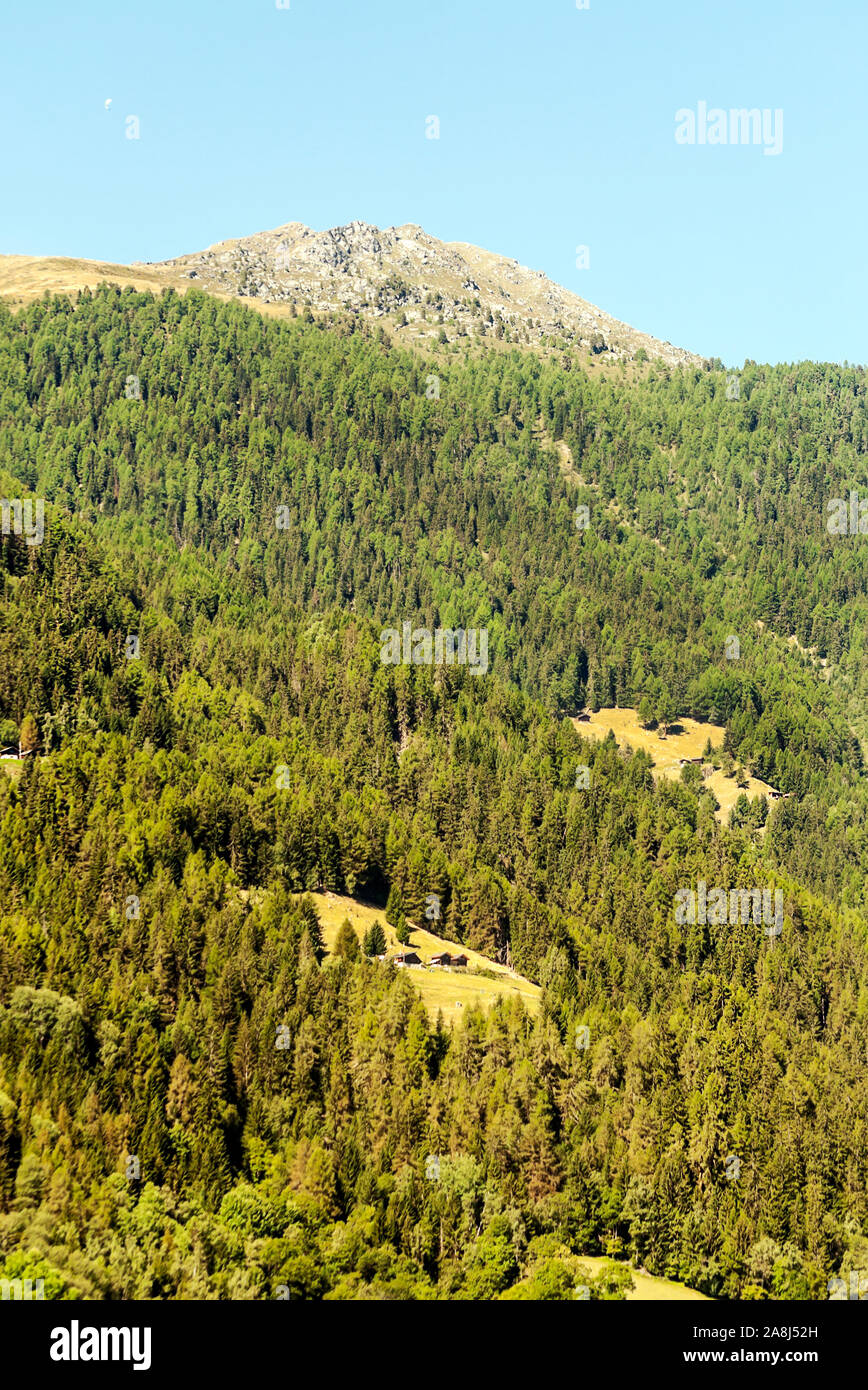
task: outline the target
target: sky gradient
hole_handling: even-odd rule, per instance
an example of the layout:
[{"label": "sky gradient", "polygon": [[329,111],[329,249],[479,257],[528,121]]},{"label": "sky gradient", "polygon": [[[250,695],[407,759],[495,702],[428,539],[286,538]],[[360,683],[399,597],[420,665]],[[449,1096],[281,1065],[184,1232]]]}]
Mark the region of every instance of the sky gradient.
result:
[{"label": "sky gradient", "polygon": [[[272,0],[152,0],[138,7],[88,0],[76,8],[51,0],[4,17],[6,63],[0,98],[6,165],[0,220],[0,251],[154,261],[295,220],[320,229],[358,219],[384,226],[413,221],[444,240],[463,240],[518,258],[641,330],[728,363],[813,359],[865,362],[868,300],[862,241],[866,203],[868,5],[862,0],[833,0],[825,5],[765,0],[696,5],[695,0],[594,0],[582,11],[572,1],[412,0],[294,0],[283,10]],[[782,153],[768,157],[760,144],[678,144],[675,112],[711,107],[783,111]],[[426,139],[426,117],[439,117],[440,139]],[[590,268],[576,268],[578,245],[590,247]],[[140,122],[140,139],[126,139],[126,117]]]}]

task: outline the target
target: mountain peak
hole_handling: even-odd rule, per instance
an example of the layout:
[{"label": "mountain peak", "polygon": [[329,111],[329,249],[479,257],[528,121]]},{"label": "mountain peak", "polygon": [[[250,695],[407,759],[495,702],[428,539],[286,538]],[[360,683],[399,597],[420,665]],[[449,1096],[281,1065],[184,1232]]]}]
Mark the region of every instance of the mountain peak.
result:
[{"label": "mountain peak", "polygon": [[198,282],[205,290],[253,299],[269,304],[296,303],[320,311],[344,310],[374,317],[395,316],[404,339],[444,336],[450,338],[492,337],[517,345],[587,350],[612,360],[632,359],[641,350],[671,366],[698,364],[702,358],[636,330],[549,279],[542,271],[529,269],[513,259],[465,243],[440,241],[412,222],[383,229],[359,219],[319,232],[299,222],[216,244],[203,251],[160,262],[160,268]]}]

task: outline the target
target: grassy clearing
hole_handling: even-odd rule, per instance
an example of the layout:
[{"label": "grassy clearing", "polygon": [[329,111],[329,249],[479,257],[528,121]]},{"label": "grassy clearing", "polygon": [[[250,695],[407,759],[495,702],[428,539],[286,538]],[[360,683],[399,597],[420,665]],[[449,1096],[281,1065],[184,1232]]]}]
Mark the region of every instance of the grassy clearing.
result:
[{"label": "grassy clearing", "polygon": [[619,746],[627,743],[635,750],[643,749],[652,757],[657,773],[676,779],[681,775],[680,758],[701,757],[709,739],[714,750],[722,746],[724,730],[721,726],[685,718],[679,721],[679,733],[671,732],[664,738],[659,729],[645,729],[641,724],[636,710],[628,708],[604,708],[590,714],[590,722],[573,721],[579,733],[604,740],[611,729]]},{"label": "grassy clearing", "polygon": [[[469,959],[467,970],[445,970],[437,968],[411,968],[407,973],[423,1000],[433,1021],[441,1010],[447,1026],[461,1019],[464,1011],[474,1003],[487,1007],[500,996],[519,995],[530,1013],[536,1012],[541,991],[539,986],[461,945],[460,949]],[[394,930],[386,921],[382,910],[341,895],[312,893],[319,917],[325,946],[329,954],[333,951],[340,927],[345,918],[349,919],[360,941],[373,923],[378,920],[385,931],[389,953],[400,949]],[[456,944],[425,930],[411,926],[411,946],[425,965],[437,952],[456,950]],[[477,969],[492,972],[496,979],[473,974]]]},{"label": "grassy clearing", "polygon": [[746,787],[739,787],[734,777],[727,777],[721,770],[715,770],[706,781],[706,785],[712,789],[721,805],[715,816],[718,820],[728,823],[729,814],[742,792],[752,799],[761,795],[768,796],[771,789],[770,785],[749,775]]},{"label": "grassy clearing", "polygon": [[[628,745],[635,750],[643,749],[654,761],[654,773],[677,781],[681,775],[680,759],[701,758],[709,740],[715,753],[722,747],[724,730],[722,726],[686,718],[679,720],[678,730],[663,737],[659,729],[645,729],[639,721],[637,711],[630,708],[601,708],[597,713],[591,713],[589,723],[572,720],[578,732],[584,736],[604,740],[611,729],[619,746]],[[750,799],[760,795],[768,795],[772,789],[769,784],[749,776],[747,788],[739,788],[735,777],[728,777],[722,770],[714,770],[704,783],[711,788],[720,804],[715,817],[722,823],[728,822],[729,814],[743,790]]]},{"label": "grassy clearing", "polygon": [[[631,1272],[635,1288],[627,1294],[627,1301],[688,1301],[693,1300],[710,1301],[707,1296],[688,1288],[683,1284],[643,1273],[631,1267]],[[587,1268],[592,1277],[597,1277],[607,1262],[603,1256],[584,1256],[580,1256],[581,1264]]]}]

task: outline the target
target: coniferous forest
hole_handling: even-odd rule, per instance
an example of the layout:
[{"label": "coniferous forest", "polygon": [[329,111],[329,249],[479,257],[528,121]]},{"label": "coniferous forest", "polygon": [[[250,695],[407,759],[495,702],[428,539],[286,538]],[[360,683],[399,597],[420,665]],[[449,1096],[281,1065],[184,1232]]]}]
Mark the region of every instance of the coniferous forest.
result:
[{"label": "coniferous forest", "polygon": [[[592,373],[582,355],[448,347],[423,359],[351,315],[276,320],[194,290],[157,295],[105,287],[0,312],[0,494],[45,500],[45,539],[0,535],[0,741],[30,755],[0,766],[0,1278],[43,1278],[47,1296],[64,1299],[568,1299],[583,1279],[593,1298],[623,1298],[629,1264],[719,1299],[828,1299],[829,1280],[868,1268],[868,550],[865,534],[829,534],[827,501],[868,493],[868,381],[857,366],[744,364],[734,399],[721,363]],[[505,997],[450,1024],[429,1014],[408,971],[366,955],[347,934],[327,953],[314,893],[400,906],[418,926],[431,893],[443,904],[440,934],[542,986],[538,1012]],[[647,753],[584,737],[573,716],[617,705],[668,726],[688,717],[723,726],[726,755],[783,794],[771,803],[745,797],[723,823],[697,769],[656,779]],[[783,929],[675,920],[675,893],[699,882],[783,893]],[[489,668],[383,662],[380,630],[486,630]],[[612,1260],[591,1278],[581,1257]]]}]

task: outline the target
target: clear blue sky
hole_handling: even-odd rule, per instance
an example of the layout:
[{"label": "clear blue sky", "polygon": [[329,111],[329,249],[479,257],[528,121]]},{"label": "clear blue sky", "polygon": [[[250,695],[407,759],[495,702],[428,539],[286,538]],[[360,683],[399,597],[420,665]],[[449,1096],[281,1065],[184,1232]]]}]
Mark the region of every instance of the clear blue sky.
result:
[{"label": "clear blue sky", "polygon": [[[274,0],[82,0],[19,2],[3,20],[4,56],[0,109],[5,136],[0,251],[83,256],[116,261],[157,260],[297,219],[319,229],[356,219],[387,225],[413,221],[446,240],[464,240],[516,257],[647,332],[729,362],[816,359],[867,361],[866,196],[868,4],[860,0],[591,0],[588,11],[564,0],[295,0],[278,10]],[[769,157],[758,146],[676,144],[675,111],[712,106],[783,109],[783,152]],[[140,118],[140,140],[124,138],[127,115]],[[590,246],[590,270],[575,268],[578,244]],[[441,119],[440,140],[424,138],[428,115]]]}]

